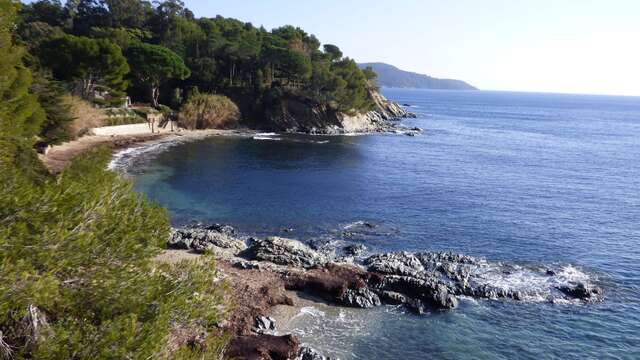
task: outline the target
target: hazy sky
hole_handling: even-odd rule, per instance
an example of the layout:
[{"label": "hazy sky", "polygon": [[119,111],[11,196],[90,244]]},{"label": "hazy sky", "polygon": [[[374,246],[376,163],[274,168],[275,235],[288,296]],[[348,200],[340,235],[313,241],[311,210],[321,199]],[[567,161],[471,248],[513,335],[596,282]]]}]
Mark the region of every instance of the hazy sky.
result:
[{"label": "hazy sky", "polygon": [[640,95],[640,0],[454,0],[450,1],[424,0],[328,0],[318,1],[286,0],[246,0],[222,1],[186,0],[186,5],[198,16],[210,17],[219,14],[271,28],[286,24],[296,25],[315,35],[324,43],[335,43],[347,55],[361,62],[381,61],[395,65],[403,69],[441,77],[462,79],[482,89],[634,95]]}]

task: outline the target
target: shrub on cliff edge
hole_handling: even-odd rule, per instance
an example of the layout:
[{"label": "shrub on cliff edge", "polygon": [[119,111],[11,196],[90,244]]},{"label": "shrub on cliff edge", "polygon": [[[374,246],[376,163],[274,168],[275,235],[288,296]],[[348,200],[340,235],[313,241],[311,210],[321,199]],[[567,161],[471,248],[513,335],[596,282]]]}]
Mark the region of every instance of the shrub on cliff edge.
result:
[{"label": "shrub on cliff edge", "polygon": [[236,104],[225,96],[208,94],[193,94],[182,107],[179,114],[179,122],[181,126],[190,129],[199,129],[226,128],[235,127],[240,119],[240,112]]}]

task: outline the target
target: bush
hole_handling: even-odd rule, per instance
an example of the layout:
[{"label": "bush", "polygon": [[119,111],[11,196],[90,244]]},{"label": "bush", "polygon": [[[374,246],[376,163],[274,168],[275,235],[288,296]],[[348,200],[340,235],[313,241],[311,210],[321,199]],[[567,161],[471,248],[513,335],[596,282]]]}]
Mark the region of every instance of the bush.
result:
[{"label": "bush", "polygon": [[236,104],[225,96],[200,93],[191,96],[183,106],[180,111],[179,116],[179,122],[180,126],[190,129],[230,128],[237,126],[240,119],[240,112]]},{"label": "bush", "polygon": [[111,153],[105,149],[77,160],[57,178],[52,177],[35,179],[17,164],[20,153],[8,151],[1,158],[0,221],[0,341],[0,353],[7,350],[16,358],[60,359],[135,358],[171,358],[169,345],[172,333],[178,329],[193,329],[206,334],[202,344],[208,347],[187,349],[187,344],[178,343],[173,350],[186,357],[203,358],[202,354],[218,354],[224,339],[211,331],[224,313],[222,285],[215,280],[216,274],[212,260],[205,259],[196,263],[158,264],[154,259],[167,239],[169,227],[165,210],[149,202],[132,190],[132,184],[104,168]]},{"label": "bush", "polygon": [[103,126],[106,118],[106,115],[104,110],[96,108],[89,102],[79,97],[75,96],[67,95],[62,100],[70,105],[72,116],[74,119],[69,126],[69,131],[72,138],[79,137],[88,133],[90,129]]},{"label": "bush", "polygon": [[135,111],[131,109],[119,108],[110,108],[105,110],[107,117],[103,122],[105,126],[111,126],[133,124],[146,123],[146,119]]}]

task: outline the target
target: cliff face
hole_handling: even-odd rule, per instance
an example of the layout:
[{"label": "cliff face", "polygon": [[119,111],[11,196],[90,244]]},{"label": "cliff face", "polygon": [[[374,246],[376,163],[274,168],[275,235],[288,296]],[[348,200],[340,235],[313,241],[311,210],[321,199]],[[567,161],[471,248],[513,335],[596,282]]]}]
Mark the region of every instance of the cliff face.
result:
[{"label": "cliff face", "polygon": [[265,115],[270,129],[275,131],[298,132],[317,134],[333,134],[379,132],[390,130],[394,126],[391,120],[414,116],[398,104],[387,99],[377,91],[371,90],[371,96],[375,103],[374,109],[368,112],[349,115],[335,110],[324,104],[320,104],[307,99],[294,96],[282,96],[278,101],[267,108]]}]

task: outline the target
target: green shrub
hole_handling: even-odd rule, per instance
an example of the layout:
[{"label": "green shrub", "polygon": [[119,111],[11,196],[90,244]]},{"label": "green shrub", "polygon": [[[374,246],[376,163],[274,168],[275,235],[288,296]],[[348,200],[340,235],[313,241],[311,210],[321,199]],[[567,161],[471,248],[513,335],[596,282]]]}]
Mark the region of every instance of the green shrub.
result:
[{"label": "green shrub", "polygon": [[190,129],[228,128],[237,126],[240,119],[240,112],[236,104],[225,96],[202,93],[196,93],[189,98],[180,110],[179,117],[179,122],[180,126]]},{"label": "green shrub", "polygon": [[[49,176],[31,148],[45,118],[32,85],[30,71],[21,64],[22,50],[13,45],[11,35],[17,1],[0,0],[0,190],[0,357],[22,359],[143,359],[172,358],[174,353],[185,359],[218,358],[225,339],[212,330],[227,310],[222,302],[224,286],[218,281],[212,259],[205,258],[198,262],[184,262],[174,265],[156,263],[155,258],[165,244],[169,229],[166,211],[132,190],[132,183],[105,169],[111,151],[103,149],[79,158],[57,177]],[[189,329],[203,333],[201,344],[183,344],[172,335],[177,329]],[[60,96],[40,93],[55,103]]]},{"label": "green shrub", "polygon": [[[205,333],[214,327],[224,313],[222,285],[215,282],[215,267],[211,260],[173,265],[155,263],[154,258],[165,244],[169,227],[165,210],[149,202],[132,190],[132,184],[104,168],[110,154],[108,150],[101,150],[77,160],[57,178],[35,179],[7,155],[2,160],[0,203],[0,338],[17,358],[62,359],[131,358],[159,358],[170,357],[166,346],[175,327],[202,329]],[[211,345],[193,354],[217,353],[224,342],[221,337],[210,335],[207,341]]]},{"label": "green shrub", "polygon": [[58,144],[62,142],[70,140],[72,136],[70,127],[74,119],[71,112],[71,104],[66,101],[68,92],[65,89],[62,84],[54,80],[47,74],[43,71],[34,72],[33,82],[30,90],[38,96],[38,101],[43,109],[45,114],[45,118],[40,130],[39,135],[42,143],[47,145]]}]

